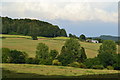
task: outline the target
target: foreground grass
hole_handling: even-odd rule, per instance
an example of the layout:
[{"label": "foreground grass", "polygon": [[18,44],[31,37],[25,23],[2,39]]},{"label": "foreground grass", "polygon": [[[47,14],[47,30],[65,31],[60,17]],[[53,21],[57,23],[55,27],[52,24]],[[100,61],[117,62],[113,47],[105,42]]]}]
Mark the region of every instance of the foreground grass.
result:
[{"label": "foreground grass", "polygon": [[3,72],[3,78],[62,78],[69,77],[67,78],[74,77],[85,77],[100,78],[104,77],[107,78],[111,78],[116,77],[114,78],[118,77],[118,74],[119,72],[115,70],[101,70],[87,69],[75,68],[71,67],[57,66],[41,65],[24,64],[23,64],[2,64]]},{"label": "foreground grass", "polygon": [[[56,49],[60,54],[61,49],[64,44],[67,38],[68,39],[70,38],[64,37],[48,38],[43,37],[39,37],[39,40],[32,40],[31,41],[30,36],[13,35],[2,35],[3,37],[7,37],[6,39],[2,39],[2,46],[8,48],[12,49],[16,49],[18,50],[27,52],[30,57],[34,57],[35,55],[36,47],[38,43],[44,43],[49,46],[50,49]],[[97,43],[93,43],[81,42],[79,41],[81,45],[81,46],[85,48],[86,52],[88,58],[92,58],[96,56],[98,53],[99,46],[101,45],[100,43],[96,44]]]}]

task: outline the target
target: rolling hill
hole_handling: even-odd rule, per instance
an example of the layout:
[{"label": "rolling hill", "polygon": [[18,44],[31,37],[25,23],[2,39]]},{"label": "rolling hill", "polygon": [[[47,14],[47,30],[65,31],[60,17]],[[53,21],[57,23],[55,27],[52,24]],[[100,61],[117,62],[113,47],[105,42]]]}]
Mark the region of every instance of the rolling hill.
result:
[{"label": "rolling hill", "polygon": [[[61,49],[64,44],[66,39],[70,39],[67,37],[61,37],[49,38],[43,37],[39,37],[38,36],[39,40],[35,40],[29,39],[32,37],[28,36],[12,35],[1,35],[4,37],[8,37],[2,40],[2,46],[8,48],[12,49],[16,49],[18,50],[27,52],[30,57],[34,57],[35,56],[36,48],[37,44],[40,43],[44,43],[49,46],[49,49],[56,49],[60,54]],[[81,45],[81,46],[85,48],[86,52],[88,58],[92,58],[96,56],[98,53],[99,45],[100,47],[101,43],[96,43],[98,44],[94,43],[82,42],[79,41],[79,42]]]}]

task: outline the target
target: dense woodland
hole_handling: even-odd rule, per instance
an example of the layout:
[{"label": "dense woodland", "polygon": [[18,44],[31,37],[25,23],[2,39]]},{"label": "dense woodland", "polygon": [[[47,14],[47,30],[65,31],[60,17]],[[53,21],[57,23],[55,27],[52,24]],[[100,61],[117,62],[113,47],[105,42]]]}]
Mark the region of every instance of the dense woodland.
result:
[{"label": "dense woodland", "polygon": [[28,18],[22,19],[14,19],[6,17],[1,17],[0,18],[2,18],[2,27],[3,25],[2,30],[2,34],[14,34],[23,35],[27,35],[31,36],[34,35],[38,36],[51,37],[65,36],[66,37],[67,35],[65,29],[60,29],[57,25],[53,25],[47,22],[42,21],[34,19],[26,19]]}]

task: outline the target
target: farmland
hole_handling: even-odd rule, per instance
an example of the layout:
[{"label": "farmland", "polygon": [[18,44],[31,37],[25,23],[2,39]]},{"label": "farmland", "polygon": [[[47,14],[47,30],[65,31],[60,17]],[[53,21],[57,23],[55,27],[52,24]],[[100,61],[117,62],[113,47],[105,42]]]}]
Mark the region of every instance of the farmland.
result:
[{"label": "farmland", "polygon": [[[64,44],[66,39],[70,39],[66,37],[47,38],[43,37],[39,37],[38,36],[39,40],[33,40],[29,39],[32,37],[28,36],[12,35],[1,35],[4,37],[8,37],[2,40],[2,46],[7,48],[20,50],[21,51],[25,51],[30,57],[34,57],[35,55],[36,47],[38,43],[44,43],[49,46],[50,49],[56,49],[60,54],[61,49]],[[92,58],[96,56],[98,53],[99,45],[100,47],[101,43],[97,43],[96,45],[96,43],[92,43],[82,42],[79,41],[81,45],[81,46],[85,48],[86,52],[88,58]]]},{"label": "farmland", "polygon": [[[90,69],[77,68],[73,67],[61,66],[45,65],[41,65],[25,64],[10,64],[4,63],[2,64],[3,72],[3,78],[36,78],[75,78],[94,78],[118,78],[118,75],[119,71],[115,70],[107,70],[106,68],[102,70]],[[70,39],[66,37],[63,37],[50,38],[42,37],[37,37],[40,39],[36,40],[32,40],[30,36],[12,35],[3,35],[1,36],[6,38],[2,39],[2,47],[4,47],[12,49],[16,49],[21,51],[25,51],[29,56],[30,57],[35,57],[36,47],[38,43],[44,43],[49,46],[49,49],[55,49],[60,52],[62,47],[67,39]],[[96,56],[98,53],[99,45],[100,47],[101,43],[93,43],[83,42],[79,41],[80,45],[85,48],[86,53],[88,58],[92,58]]]}]

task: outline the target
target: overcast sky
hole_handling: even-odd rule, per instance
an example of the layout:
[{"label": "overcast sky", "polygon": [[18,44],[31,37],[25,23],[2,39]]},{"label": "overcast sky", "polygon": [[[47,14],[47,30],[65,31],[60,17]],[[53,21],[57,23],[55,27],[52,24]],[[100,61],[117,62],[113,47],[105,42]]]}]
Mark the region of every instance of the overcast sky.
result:
[{"label": "overcast sky", "polygon": [[2,16],[7,16],[11,18],[34,18],[40,20],[46,21],[51,23],[55,25],[57,25],[61,28],[67,29],[66,30],[68,34],[70,33],[74,34],[78,36],[81,34],[85,34],[87,36],[94,36],[107,35],[111,35],[115,36],[118,35],[118,2],[112,2],[114,1],[108,2],[109,1],[103,2],[97,2],[93,1],[91,2],[85,1],[87,2],[83,2],[76,0],[60,0],[48,0],[35,0],[37,1],[32,0],[28,1],[29,0],[23,1],[21,0],[21,2],[17,0],[5,0],[1,2],[0,7],[0,11],[2,11],[2,14],[0,14]]}]

